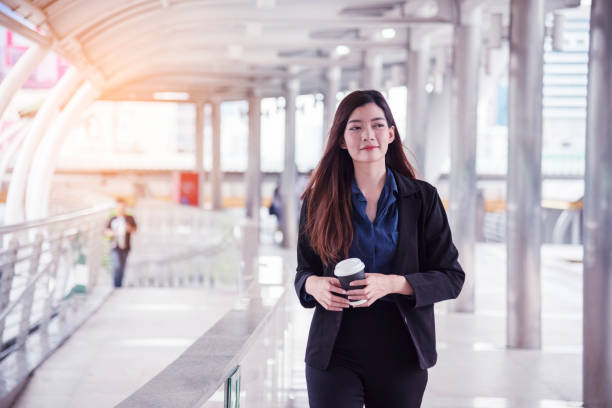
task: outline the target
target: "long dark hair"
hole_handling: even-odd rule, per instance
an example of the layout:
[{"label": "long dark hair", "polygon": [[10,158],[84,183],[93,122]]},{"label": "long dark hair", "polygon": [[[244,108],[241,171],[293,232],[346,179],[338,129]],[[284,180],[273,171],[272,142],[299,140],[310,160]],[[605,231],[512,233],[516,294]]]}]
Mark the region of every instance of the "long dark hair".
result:
[{"label": "long dark hair", "polygon": [[335,114],[324,153],[311,178],[302,196],[307,203],[305,231],[299,231],[308,235],[311,247],[321,259],[324,265],[337,261],[342,257],[348,257],[348,251],[353,239],[351,187],[354,171],[353,162],[347,150],[340,148],[344,141],[344,133],[349,117],[356,108],[373,102],[383,110],[388,127],[394,126],[395,137],[388,147],[385,157],[386,166],[410,178],[415,178],[415,171],[405,155],[399,133],[391,111],[383,95],[377,90],[358,90],[349,94],[341,101]]}]

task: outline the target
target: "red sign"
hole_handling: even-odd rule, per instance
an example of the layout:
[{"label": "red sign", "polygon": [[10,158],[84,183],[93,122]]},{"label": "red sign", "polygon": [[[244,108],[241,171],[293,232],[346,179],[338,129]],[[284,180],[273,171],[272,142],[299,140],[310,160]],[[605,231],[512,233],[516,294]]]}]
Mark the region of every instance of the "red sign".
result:
[{"label": "red sign", "polygon": [[186,205],[199,206],[199,175],[195,172],[175,172],[173,175],[173,202]]}]

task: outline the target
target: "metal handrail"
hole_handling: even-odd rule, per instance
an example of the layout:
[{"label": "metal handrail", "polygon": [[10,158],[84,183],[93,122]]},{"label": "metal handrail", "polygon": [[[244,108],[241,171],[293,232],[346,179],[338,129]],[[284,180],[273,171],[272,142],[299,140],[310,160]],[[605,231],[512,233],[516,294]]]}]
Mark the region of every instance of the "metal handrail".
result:
[{"label": "metal handrail", "polygon": [[28,293],[35,286],[39,279],[47,273],[49,269],[53,264],[49,263],[34,276],[31,281],[27,284],[25,288],[20,294],[17,299],[11,302],[0,314],[0,321],[6,320],[6,318],[12,311],[25,297]]},{"label": "metal handrail", "polygon": [[[112,291],[111,275],[106,267],[107,261],[103,254],[107,247],[103,232],[107,213],[112,207],[108,204],[80,211],[8,226],[0,227],[0,236],[8,247],[0,250],[1,280],[4,286],[0,288],[0,340],[6,348],[0,352],[0,365],[26,357],[32,364],[19,373],[0,370],[0,381],[8,381],[12,384],[24,383],[32,370],[43,361],[95,311]],[[175,274],[200,270],[199,266],[209,259],[224,260],[230,252],[242,248],[236,233],[239,225],[235,217],[190,207],[164,205],[151,211],[147,222],[146,217],[139,218],[138,210],[147,211],[147,207],[135,208],[135,216],[139,223],[139,232],[133,238],[131,260],[142,249],[149,231],[159,238],[191,237],[186,241],[181,241],[189,250],[177,247],[170,256],[163,249],[164,256],[151,264],[156,267],[147,269],[147,278],[151,277],[151,270],[161,281],[174,282]],[[223,278],[235,273],[240,279],[242,268],[232,252],[230,266],[225,265]],[[12,390],[0,391],[0,406],[10,397]],[[239,294],[244,289],[243,280],[232,280]],[[82,292],[75,285],[86,285],[83,296],[64,296]],[[216,233],[214,242],[204,239],[209,245],[204,246],[201,238],[207,238]],[[132,263],[128,262],[126,278],[130,276]],[[81,282],[77,273],[85,274]],[[166,248],[161,240],[159,248]],[[99,278],[105,281],[98,284]],[[55,284],[46,286],[54,280]]]},{"label": "metal handrail", "polygon": [[77,211],[65,214],[53,216],[38,220],[27,221],[22,223],[0,226],[0,235],[18,232],[29,229],[58,223],[66,221],[71,221],[86,217],[100,213],[109,211],[114,207],[110,204],[106,204],[87,209]]},{"label": "metal handrail", "polygon": [[[274,304],[264,300],[261,295],[261,287],[257,282],[253,282],[248,289],[249,296],[243,298],[212,327],[198,339],[172,363],[141,387],[117,405],[116,408],[143,408],[153,406],[172,406],[178,408],[202,407],[213,395],[232,375],[252,346],[261,335],[286,299],[289,288],[287,282],[277,287],[282,290],[274,295]],[[209,367],[209,371],[201,370],[197,379],[193,377],[192,363],[195,355],[202,368]],[[215,352],[216,348],[210,346],[224,341],[226,338],[234,341],[224,342],[226,349],[221,355]],[[183,387],[183,392],[175,392],[170,395],[164,391],[169,386]],[[240,329],[236,330],[237,325]]]},{"label": "metal handrail", "polygon": [[130,263],[131,266],[146,264],[154,261],[160,263],[169,263],[187,259],[193,257],[205,255],[213,255],[224,250],[228,244],[236,243],[232,234],[226,233],[221,240],[217,243],[197,249],[189,249],[183,252],[176,253],[171,255],[157,258],[146,257]]}]

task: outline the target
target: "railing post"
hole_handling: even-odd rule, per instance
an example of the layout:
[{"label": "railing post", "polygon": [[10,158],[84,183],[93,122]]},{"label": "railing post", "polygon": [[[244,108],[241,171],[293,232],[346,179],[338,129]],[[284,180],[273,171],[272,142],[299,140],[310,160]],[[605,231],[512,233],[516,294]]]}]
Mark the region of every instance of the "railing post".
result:
[{"label": "railing post", "polygon": [[239,294],[243,294],[249,283],[254,279],[255,269],[255,263],[258,250],[258,242],[259,228],[251,221],[245,221],[241,227],[242,238],[242,242],[240,242],[242,251],[242,268],[239,268],[238,287]]},{"label": "railing post", "polygon": [[235,370],[230,375],[226,380],[224,396],[224,408],[240,408],[240,393],[241,377],[240,366],[237,366]]},{"label": "railing post", "polygon": [[[19,331],[17,342],[17,349],[22,348],[29,333],[31,313],[34,299],[34,295],[37,287],[35,285],[30,288],[26,289],[28,291],[24,298],[21,313]],[[38,270],[40,259],[43,237],[41,233],[37,233],[34,242],[30,256],[30,262],[27,281],[26,285],[29,285],[32,279],[36,274]]]},{"label": "railing post", "polygon": [[97,283],[97,277],[100,266],[99,252],[101,231],[97,228],[98,220],[94,220],[88,224],[89,231],[88,236],[87,263],[88,269],[88,291],[93,290]]},{"label": "railing post", "polygon": [[[19,241],[14,237],[9,244],[8,252],[5,255],[5,260],[3,260],[3,266],[0,279],[0,311],[3,311],[9,304],[13,278],[15,273],[15,266],[19,248]],[[5,326],[5,318],[0,321],[0,344],[3,344],[3,334]]]},{"label": "railing post", "polygon": [[[65,249],[64,244],[64,237],[62,236],[59,242],[59,262],[62,262],[62,258],[65,263],[68,258],[68,263],[66,273],[63,274],[61,284],[60,293],[65,294],[67,288],[68,282],[68,278],[72,264],[72,254],[70,253],[71,249]],[[63,325],[67,325],[67,320],[66,315],[68,310],[68,306],[67,301],[62,301],[59,305],[58,312],[59,322]]]},{"label": "railing post", "polygon": [[62,233],[58,237],[53,239],[51,246],[51,253],[52,257],[51,264],[48,275],[50,279],[54,280],[54,284],[47,294],[45,301],[44,309],[40,327],[41,332],[43,335],[47,335],[48,327],[51,316],[53,312],[53,305],[57,286],[57,274],[61,252],[61,247]]}]

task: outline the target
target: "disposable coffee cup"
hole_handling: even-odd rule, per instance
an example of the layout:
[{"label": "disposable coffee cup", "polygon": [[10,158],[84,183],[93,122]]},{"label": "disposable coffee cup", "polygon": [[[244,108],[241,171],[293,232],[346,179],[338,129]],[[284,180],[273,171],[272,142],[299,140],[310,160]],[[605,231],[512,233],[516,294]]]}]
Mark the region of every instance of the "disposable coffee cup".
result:
[{"label": "disposable coffee cup", "polygon": [[[365,265],[359,258],[348,258],[338,263],[335,267],[334,274],[340,282],[343,290],[361,289],[365,286],[349,286],[351,281],[365,279],[365,271],[364,273]],[[352,301],[348,301],[351,306],[361,305],[367,301],[363,298],[362,300]],[[342,297],[348,297],[346,294]]]}]

